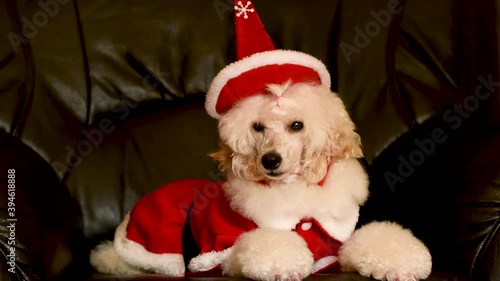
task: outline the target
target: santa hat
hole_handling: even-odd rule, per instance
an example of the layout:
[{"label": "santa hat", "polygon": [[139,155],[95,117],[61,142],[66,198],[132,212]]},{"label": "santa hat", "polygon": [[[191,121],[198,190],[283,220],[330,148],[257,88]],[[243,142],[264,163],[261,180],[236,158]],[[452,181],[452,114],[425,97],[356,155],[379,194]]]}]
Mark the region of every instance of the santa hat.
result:
[{"label": "santa hat", "polygon": [[315,82],[330,87],[330,75],[324,64],[319,60],[307,54],[291,50],[276,50],[261,21],[251,1],[244,1],[234,0],[234,18],[237,49],[237,61],[228,65],[218,73],[212,82],[207,93],[205,106],[208,114],[217,119],[221,118],[238,101],[257,94],[264,94],[268,84],[281,84],[289,81],[293,83],[304,82]]}]

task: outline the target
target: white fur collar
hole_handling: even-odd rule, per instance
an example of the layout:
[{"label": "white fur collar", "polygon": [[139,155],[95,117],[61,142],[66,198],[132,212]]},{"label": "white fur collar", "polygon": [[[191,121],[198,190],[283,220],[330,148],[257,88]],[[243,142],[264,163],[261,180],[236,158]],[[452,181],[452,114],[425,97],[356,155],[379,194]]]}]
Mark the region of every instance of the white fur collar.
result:
[{"label": "white fur collar", "polygon": [[341,242],[345,241],[351,234],[355,227],[358,218],[359,206],[366,201],[368,194],[368,181],[366,173],[356,159],[346,159],[338,161],[331,165],[323,187],[316,184],[308,184],[301,180],[290,183],[276,183],[266,186],[258,183],[235,178],[231,178],[224,184],[223,189],[230,203],[232,209],[254,222],[260,227],[270,227],[289,230],[293,229],[300,220],[306,218],[315,218],[330,235]]}]

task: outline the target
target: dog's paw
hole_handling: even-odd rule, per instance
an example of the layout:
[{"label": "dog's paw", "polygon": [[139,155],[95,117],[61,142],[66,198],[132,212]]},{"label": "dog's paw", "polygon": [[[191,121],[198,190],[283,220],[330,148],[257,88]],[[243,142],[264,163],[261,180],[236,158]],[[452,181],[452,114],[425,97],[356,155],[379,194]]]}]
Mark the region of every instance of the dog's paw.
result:
[{"label": "dog's paw", "polygon": [[298,281],[303,279],[311,273],[314,261],[312,253],[309,250],[305,241],[295,232],[265,228],[242,234],[235,243],[231,252],[228,258],[222,265],[223,273],[230,276],[243,276],[251,279],[267,281],[283,280]]},{"label": "dog's paw", "polygon": [[432,265],[431,256],[425,245],[419,240],[408,230],[403,228],[397,224],[388,222],[375,222],[364,226],[358,230],[344,243],[339,252],[339,261],[344,271],[358,271],[362,276],[372,277],[379,280],[400,281],[414,281],[427,278],[431,271]]}]

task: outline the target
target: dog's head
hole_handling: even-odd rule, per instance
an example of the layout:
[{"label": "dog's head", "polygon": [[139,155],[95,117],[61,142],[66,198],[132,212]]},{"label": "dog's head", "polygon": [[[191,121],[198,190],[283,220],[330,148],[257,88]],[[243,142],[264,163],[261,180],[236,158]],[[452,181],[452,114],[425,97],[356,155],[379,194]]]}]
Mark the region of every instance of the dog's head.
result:
[{"label": "dog's head", "polygon": [[253,181],[281,181],[292,180],[298,177],[310,183],[318,183],[326,174],[328,166],[338,159],[353,157],[362,157],[359,135],[355,133],[353,123],[349,117],[344,105],[338,96],[324,86],[314,84],[300,83],[294,84],[286,83],[282,85],[268,85],[268,93],[253,96],[240,101],[220,119],[219,125],[220,141],[220,150],[210,155],[219,162],[221,169],[234,176]]}]

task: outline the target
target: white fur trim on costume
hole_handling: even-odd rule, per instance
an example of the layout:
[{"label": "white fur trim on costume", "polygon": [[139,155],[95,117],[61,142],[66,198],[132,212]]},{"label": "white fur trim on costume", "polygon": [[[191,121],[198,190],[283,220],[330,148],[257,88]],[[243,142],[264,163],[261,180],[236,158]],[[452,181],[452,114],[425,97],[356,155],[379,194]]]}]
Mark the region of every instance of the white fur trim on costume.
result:
[{"label": "white fur trim on costume", "polygon": [[334,256],[327,256],[320,259],[313,264],[312,272],[313,274],[325,269],[338,261],[338,257]]},{"label": "white fur trim on costume", "polygon": [[183,277],[185,272],[185,266],[182,254],[157,254],[149,252],[141,245],[128,239],[126,230],[130,217],[130,213],[128,213],[116,230],[114,241],[114,247],[118,255],[126,262],[139,268],[174,277]]},{"label": "white fur trim on costume", "polygon": [[228,248],[219,252],[213,251],[198,255],[198,256],[190,260],[188,267],[190,271],[195,272],[199,272],[208,271],[223,263],[231,252],[232,248]]},{"label": "white fur trim on costume", "polygon": [[266,65],[279,64],[295,64],[313,68],[318,74],[322,84],[329,88],[331,85],[331,81],[330,74],[324,64],[316,58],[308,54],[302,52],[291,50],[272,50],[254,54],[232,63],[223,68],[214,78],[207,93],[205,106],[209,115],[216,119],[220,119],[222,117],[216,110],[216,106],[220,92],[229,80],[238,76],[243,73],[255,68]]},{"label": "white fur trim on costume", "polygon": [[323,188],[330,188],[329,200],[322,199],[334,205],[334,218],[319,216],[316,219],[321,222],[322,226],[335,238],[342,242],[349,238],[354,230],[359,217],[359,206],[363,205],[367,199],[368,195],[368,184],[369,186],[368,176],[359,162],[357,158],[349,158],[336,162],[331,166],[324,183]]},{"label": "white fur trim on costume", "polygon": [[127,263],[117,254],[112,241],[104,241],[92,250],[90,254],[90,264],[99,272],[108,274],[121,275],[128,275],[143,274],[147,272],[138,268]]},{"label": "white fur trim on costume", "polygon": [[368,194],[368,178],[358,160],[353,158],[339,160],[331,165],[323,187],[316,184],[308,184],[301,180],[284,184],[272,183],[269,188],[264,188],[258,183],[234,177],[229,179],[222,187],[234,210],[254,222],[260,227],[267,227],[284,230],[294,229],[298,222],[304,218],[315,218],[330,235],[341,242],[349,238],[354,229],[358,219],[359,207],[366,201]]}]

